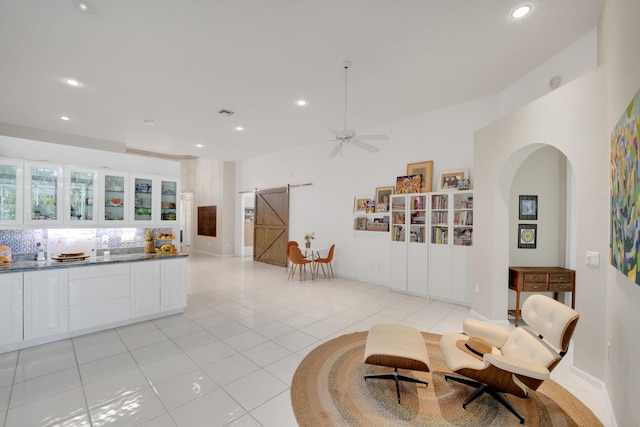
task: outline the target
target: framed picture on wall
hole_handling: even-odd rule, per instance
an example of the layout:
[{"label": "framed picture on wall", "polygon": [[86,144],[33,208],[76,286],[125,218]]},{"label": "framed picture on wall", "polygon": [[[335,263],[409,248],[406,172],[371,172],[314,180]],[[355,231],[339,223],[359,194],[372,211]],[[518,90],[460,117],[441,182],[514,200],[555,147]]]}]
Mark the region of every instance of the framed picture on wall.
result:
[{"label": "framed picture on wall", "polygon": [[355,197],[354,200],[354,212],[366,212],[367,204],[373,200],[369,197]]},{"label": "framed picture on wall", "polygon": [[529,249],[535,249],[537,245],[537,224],[518,224],[518,248]]},{"label": "framed picture on wall", "polygon": [[519,220],[538,220],[538,196],[532,195],[519,195]]}]

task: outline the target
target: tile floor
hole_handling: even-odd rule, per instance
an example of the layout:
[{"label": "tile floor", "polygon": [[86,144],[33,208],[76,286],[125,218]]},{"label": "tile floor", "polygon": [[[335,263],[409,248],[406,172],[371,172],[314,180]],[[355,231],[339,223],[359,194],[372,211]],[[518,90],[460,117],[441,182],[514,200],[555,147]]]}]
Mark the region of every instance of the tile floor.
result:
[{"label": "tile floor", "polygon": [[[151,426],[155,427],[240,426],[296,426],[289,395],[290,382],[297,366],[307,353],[321,343],[345,333],[366,330],[378,322],[402,322],[426,331],[441,333],[459,330],[469,310],[464,307],[393,292],[384,287],[337,278],[331,281],[321,278],[314,282],[287,281],[284,268],[253,262],[250,258],[220,257],[192,254],[188,261],[188,304],[185,313],[0,355],[0,426]],[[584,401],[601,419],[605,425],[610,425],[602,392],[570,372],[570,356],[554,372],[555,379]]]}]

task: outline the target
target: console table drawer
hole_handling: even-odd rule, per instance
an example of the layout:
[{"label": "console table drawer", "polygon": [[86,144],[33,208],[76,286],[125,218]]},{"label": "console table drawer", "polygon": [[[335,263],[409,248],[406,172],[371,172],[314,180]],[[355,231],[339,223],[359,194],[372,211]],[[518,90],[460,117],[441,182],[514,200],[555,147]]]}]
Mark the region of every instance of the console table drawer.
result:
[{"label": "console table drawer", "polygon": [[534,292],[542,292],[547,291],[549,287],[546,282],[524,282],[523,285],[523,291]]},{"label": "console table drawer", "polygon": [[547,274],[537,273],[524,273],[523,278],[524,282],[542,282],[546,283],[547,281],[548,276]]},{"label": "console table drawer", "polygon": [[575,287],[573,283],[569,282],[570,283],[550,283],[549,285],[549,289],[547,289],[551,292],[566,292],[570,291],[573,292]]},{"label": "console table drawer", "polygon": [[551,273],[549,276],[549,282],[572,283],[572,275],[568,274],[556,273]]}]

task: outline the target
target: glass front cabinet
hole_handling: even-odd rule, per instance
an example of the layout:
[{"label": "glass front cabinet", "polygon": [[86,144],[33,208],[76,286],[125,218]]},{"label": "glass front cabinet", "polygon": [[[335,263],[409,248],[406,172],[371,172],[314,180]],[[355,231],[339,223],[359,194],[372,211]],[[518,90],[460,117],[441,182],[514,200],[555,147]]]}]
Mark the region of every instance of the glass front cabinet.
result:
[{"label": "glass front cabinet", "polygon": [[24,224],[50,225],[61,224],[63,217],[64,194],[63,189],[63,167],[45,163],[25,163],[25,211]]},{"label": "glass front cabinet", "polygon": [[130,223],[137,224],[150,224],[154,222],[158,214],[155,201],[157,198],[156,194],[158,190],[152,177],[139,176],[131,175],[131,188],[133,196],[133,206],[130,207],[131,219]]},{"label": "glass front cabinet", "polygon": [[0,224],[7,225],[22,224],[23,218],[23,162],[9,160],[7,159],[0,159]]},{"label": "glass front cabinet", "polygon": [[104,171],[100,175],[101,189],[100,214],[99,223],[113,225],[118,225],[126,223],[128,219],[128,209],[130,204],[129,195],[129,176],[128,172]]},{"label": "glass front cabinet", "polygon": [[94,170],[90,170],[70,167],[66,170],[65,179],[65,189],[66,193],[65,202],[65,222],[75,225],[88,225],[97,224],[98,220],[98,215],[95,204],[98,187],[98,173]]},{"label": "glass front cabinet", "polygon": [[160,222],[163,224],[177,223],[178,205],[180,195],[179,184],[177,180],[165,179],[160,179]]}]

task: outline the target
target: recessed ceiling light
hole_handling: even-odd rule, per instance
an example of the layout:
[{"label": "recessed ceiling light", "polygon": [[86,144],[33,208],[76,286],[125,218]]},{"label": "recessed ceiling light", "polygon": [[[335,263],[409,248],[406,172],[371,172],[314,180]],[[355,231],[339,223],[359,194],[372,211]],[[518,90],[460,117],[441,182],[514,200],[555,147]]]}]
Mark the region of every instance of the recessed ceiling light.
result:
[{"label": "recessed ceiling light", "polygon": [[156,123],[152,120],[145,120],[144,123],[145,125],[150,126],[154,126],[155,124]]},{"label": "recessed ceiling light", "polygon": [[75,87],[80,86],[80,82],[74,79],[70,78],[66,78],[65,80],[64,78],[64,82],[69,85]]},{"label": "recessed ceiling light", "polygon": [[205,146],[202,144],[195,144],[195,147],[199,148],[203,148]]},{"label": "recessed ceiling light", "polygon": [[303,99],[298,99],[296,102],[297,105],[300,106],[305,106],[307,105],[307,101]]},{"label": "recessed ceiling light", "polygon": [[234,130],[240,131],[244,131],[244,127],[240,126],[238,126],[234,128],[236,129]]},{"label": "recessed ceiling light", "polygon": [[68,121],[71,119],[67,116],[61,116],[60,119],[64,121]]},{"label": "recessed ceiling light", "polygon": [[92,14],[95,10],[90,4],[83,0],[73,0],[73,5],[78,9],[83,12],[88,14]]},{"label": "recessed ceiling light", "polygon": [[524,5],[515,9],[511,14],[512,17],[517,19],[525,16],[531,12],[532,8],[530,5]]}]

